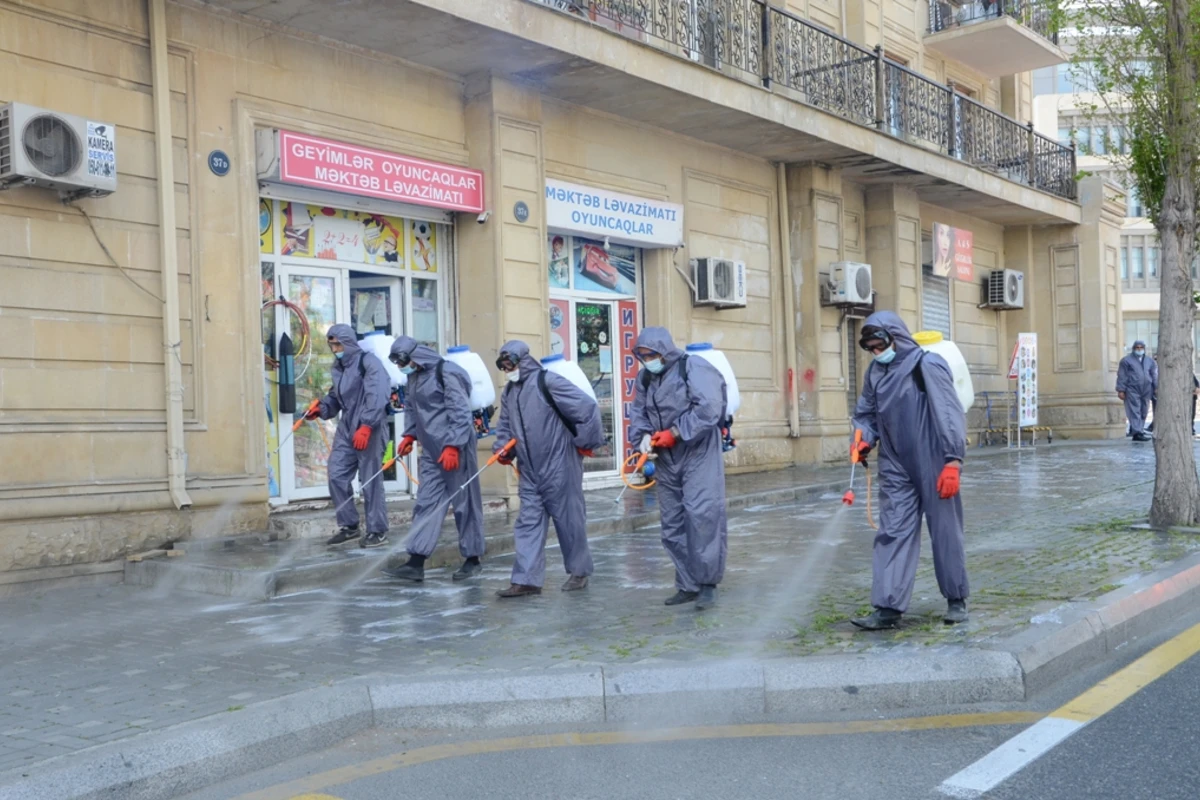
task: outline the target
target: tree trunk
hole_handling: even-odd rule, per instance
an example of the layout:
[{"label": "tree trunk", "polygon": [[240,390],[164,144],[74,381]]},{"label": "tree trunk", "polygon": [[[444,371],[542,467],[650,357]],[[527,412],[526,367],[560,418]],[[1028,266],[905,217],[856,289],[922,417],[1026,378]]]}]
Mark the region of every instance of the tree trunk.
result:
[{"label": "tree trunk", "polygon": [[1194,49],[1197,33],[1189,16],[1189,0],[1170,0],[1166,5],[1166,34],[1163,48],[1167,94],[1164,136],[1170,147],[1166,155],[1166,181],[1161,210],[1156,223],[1162,250],[1158,360],[1160,373],[1154,425],[1156,461],[1155,487],[1150,516],[1152,526],[1193,525],[1200,521],[1200,480],[1197,475],[1191,428],[1191,407],[1194,348],[1193,332],[1194,316],[1193,288],[1190,270],[1195,248],[1196,228],[1196,190],[1194,172],[1198,151],[1196,130],[1200,117],[1192,100],[1196,96],[1197,68]]}]

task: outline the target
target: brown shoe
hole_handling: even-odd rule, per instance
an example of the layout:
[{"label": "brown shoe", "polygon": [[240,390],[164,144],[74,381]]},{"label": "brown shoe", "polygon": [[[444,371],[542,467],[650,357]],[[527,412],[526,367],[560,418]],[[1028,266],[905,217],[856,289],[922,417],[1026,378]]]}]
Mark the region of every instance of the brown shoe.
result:
[{"label": "brown shoe", "polygon": [[512,584],[507,588],[497,592],[497,596],[501,598],[510,598],[531,595],[539,595],[543,592],[541,587],[517,584]]},{"label": "brown shoe", "polygon": [[562,585],[561,590],[564,592],[568,592],[582,590],[587,588],[589,580],[587,576],[572,576]]}]

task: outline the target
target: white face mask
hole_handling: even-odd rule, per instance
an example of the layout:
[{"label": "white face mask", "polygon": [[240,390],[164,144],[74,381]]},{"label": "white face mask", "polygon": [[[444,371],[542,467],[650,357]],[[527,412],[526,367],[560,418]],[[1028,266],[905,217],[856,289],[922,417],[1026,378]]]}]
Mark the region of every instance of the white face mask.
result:
[{"label": "white face mask", "polygon": [[509,382],[517,382],[520,378],[520,373],[519,369],[515,369],[510,372],[506,372],[506,380]]},{"label": "white face mask", "polygon": [[1135,356],[1139,357],[1140,358],[1144,356],[1146,351],[1141,349],[1137,349],[1133,351]]}]

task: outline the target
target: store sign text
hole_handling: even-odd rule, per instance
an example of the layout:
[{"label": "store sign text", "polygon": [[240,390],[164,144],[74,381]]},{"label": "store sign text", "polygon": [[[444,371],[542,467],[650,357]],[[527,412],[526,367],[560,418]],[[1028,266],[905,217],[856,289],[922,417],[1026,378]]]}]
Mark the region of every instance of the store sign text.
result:
[{"label": "store sign text", "polygon": [[473,213],[482,212],[484,207],[483,172],[389,153],[280,130],[280,179],[284,182],[402,202]]},{"label": "store sign text", "polygon": [[683,209],[679,205],[624,195],[590,187],[549,179],[546,183],[545,196],[547,212],[547,225],[550,230],[582,234],[637,246],[664,247],[681,246],[683,238]]}]

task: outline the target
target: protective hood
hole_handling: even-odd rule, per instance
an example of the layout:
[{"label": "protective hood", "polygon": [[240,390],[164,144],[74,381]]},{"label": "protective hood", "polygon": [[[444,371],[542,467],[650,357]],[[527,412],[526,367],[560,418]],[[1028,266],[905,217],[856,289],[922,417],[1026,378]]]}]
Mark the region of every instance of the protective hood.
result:
[{"label": "protective hood", "polygon": [[363,351],[359,345],[356,336],[352,327],[346,324],[334,324],[328,331],[327,338],[332,338],[339,342],[343,347],[345,355],[339,363],[344,365],[353,364],[360,358]]},{"label": "protective hood", "polygon": [[536,374],[542,368],[537,359],[533,357],[527,344],[520,340],[510,340],[500,348],[500,352],[507,352],[517,360],[521,376],[519,381],[523,381],[528,377]]},{"label": "protective hood", "polygon": [[895,343],[898,356],[909,350],[919,348],[903,320],[896,313],[889,311],[881,311],[873,314],[864,321],[861,329],[874,328],[879,328],[887,331]]},{"label": "protective hood", "polygon": [[1131,349],[1135,349],[1139,347],[1139,346],[1145,349],[1146,345],[1144,341],[1140,340],[1136,340],[1133,344]]},{"label": "protective hood", "polygon": [[433,348],[417,343],[411,336],[403,335],[396,338],[390,350],[390,354],[409,353],[412,363],[422,369],[433,369],[442,358]]},{"label": "protective hood", "polygon": [[640,348],[647,348],[663,355],[664,359],[668,366],[672,364],[682,356],[683,352],[677,348],[668,330],[663,327],[652,326],[644,329],[639,334],[636,346]]}]

